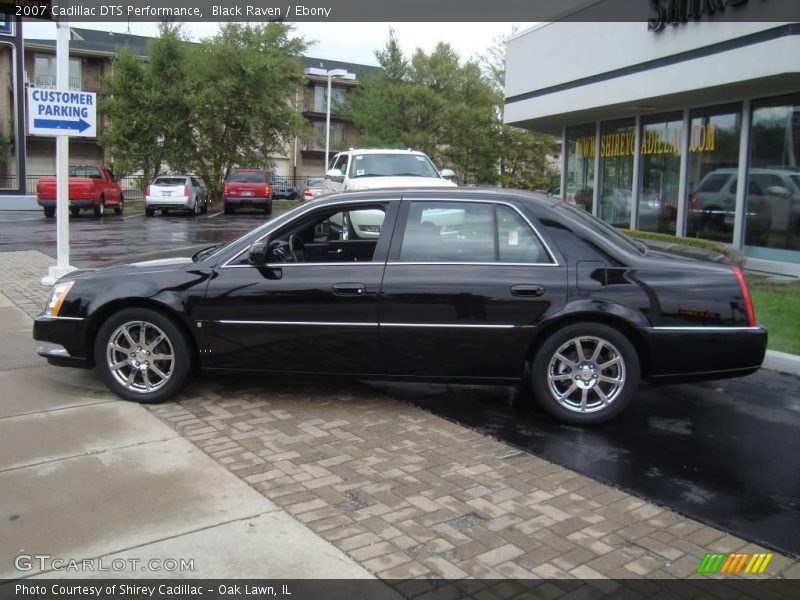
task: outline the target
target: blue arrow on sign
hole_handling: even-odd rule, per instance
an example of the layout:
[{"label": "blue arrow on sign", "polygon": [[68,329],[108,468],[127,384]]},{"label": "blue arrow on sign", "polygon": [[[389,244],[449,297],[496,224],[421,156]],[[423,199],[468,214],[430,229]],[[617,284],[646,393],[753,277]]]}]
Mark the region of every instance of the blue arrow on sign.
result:
[{"label": "blue arrow on sign", "polygon": [[41,128],[75,130],[81,133],[92,126],[83,119],[76,120],[34,119],[34,127]]}]

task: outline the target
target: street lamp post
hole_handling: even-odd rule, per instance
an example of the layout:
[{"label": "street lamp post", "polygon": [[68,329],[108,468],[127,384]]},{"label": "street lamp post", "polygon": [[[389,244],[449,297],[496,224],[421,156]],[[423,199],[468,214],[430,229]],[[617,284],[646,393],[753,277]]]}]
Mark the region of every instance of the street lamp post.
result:
[{"label": "street lamp post", "polygon": [[326,77],[327,81],[326,110],[325,145],[325,161],[324,172],[328,169],[330,146],[330,122],[331,104],[332,82],[333,78],[351,80],[355,80],[355,74],[351,73],[344,69],[337,69],[327,70],[313,67],[305,69],[305,73],[308,75]]}]

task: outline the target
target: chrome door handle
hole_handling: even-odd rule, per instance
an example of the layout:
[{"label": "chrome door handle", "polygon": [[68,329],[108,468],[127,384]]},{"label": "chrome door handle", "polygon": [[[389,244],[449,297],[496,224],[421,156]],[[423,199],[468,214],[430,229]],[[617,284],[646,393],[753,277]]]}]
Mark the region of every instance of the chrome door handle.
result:
[{"label": "chrome door handle", "polygon": [[540,297],[545,293],[545,289],[541,286],[537,285],[518,284],[511,286],[510,290],[512,295],[520,297]]},{"label": "chrome door handle", "polygon": [[337,283],[332,286],[332,291],[334,295],[341,296],[363,296],[366,290],[366,286],[361,283]]}]

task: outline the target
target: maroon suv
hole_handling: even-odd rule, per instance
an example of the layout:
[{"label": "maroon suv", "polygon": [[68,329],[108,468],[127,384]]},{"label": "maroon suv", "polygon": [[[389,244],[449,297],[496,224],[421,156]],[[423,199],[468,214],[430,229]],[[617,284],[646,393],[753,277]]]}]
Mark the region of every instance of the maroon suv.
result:
[{"label": "maroon suv", "polygon": [[232,168],[229,173],[224,183],[223,194],[224,210],[225,214],[233,214],[238,207],[247,207],[262,208],[269,216],[272,211],[272,187],[264,170],[256,168]]}]

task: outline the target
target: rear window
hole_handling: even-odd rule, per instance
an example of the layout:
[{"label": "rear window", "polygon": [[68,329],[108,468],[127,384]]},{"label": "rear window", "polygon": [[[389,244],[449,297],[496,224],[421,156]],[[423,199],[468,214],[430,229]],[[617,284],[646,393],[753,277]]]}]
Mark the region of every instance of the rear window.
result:
[{"label": "rear window", "polygon": [[306,185],[310,187],[322,187],[324,183],[324,180],[320,178],[313,178],[307,180]]},{"label": "rear window", "polygon": [[92,166],[70,166],[68,169],[68,176],[73,177],[80,177],[89,178],[102,179],[101,173],[98,167]]},{"label": "rear window", "polygon": [[181,185],[185,185],[187,182],[185,177],[159,177],[155,180],[153,185],[162,185],[166,186]]},{"label": "rear window", "polygon": [[639,254],[646,254],[646,248],[643,244],[632,239],[608,224],[587,212],[583,209],[566,202],[562,202],[556,206],[569,212],[585,225],[597,233],[605,237],[610,239],[617,244]]},{"label": "rear window", "polygon": [[232,171],[229,175],[227,182],[232,183],[267,183],[267,178],[264,172],[257,171]]}]

